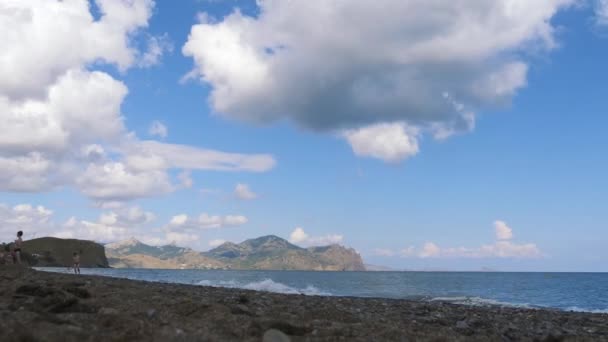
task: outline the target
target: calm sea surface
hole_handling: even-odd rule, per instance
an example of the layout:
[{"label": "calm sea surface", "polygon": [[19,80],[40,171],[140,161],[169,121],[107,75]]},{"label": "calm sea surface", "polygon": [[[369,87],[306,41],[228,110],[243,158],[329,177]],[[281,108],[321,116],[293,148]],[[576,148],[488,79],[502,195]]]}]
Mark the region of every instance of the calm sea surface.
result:
[{"label": "calm sea surface", "polygon": [[[503,305],[536,308],[555,308],[565,310],[599,312],[608,313],[608,273],[513,273],[491,272],[317,272],[295,271],[235,271],[213,270],[163,270],[141,269],[82,269],[82,273],[150,281],[250,289],[254,290],[285,293],[300,293],[315,295],[421,299],[424,300],[439,300],[472,305]],[[45,268],[40,270],[66,273],[66,268]]]}]

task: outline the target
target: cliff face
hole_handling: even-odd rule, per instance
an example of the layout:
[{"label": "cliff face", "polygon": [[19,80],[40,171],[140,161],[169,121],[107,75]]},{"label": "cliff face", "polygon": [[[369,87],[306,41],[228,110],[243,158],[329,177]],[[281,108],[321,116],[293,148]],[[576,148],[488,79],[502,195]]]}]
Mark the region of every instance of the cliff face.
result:
[{"label": "cliff face", "polygon": [[334,245],[319,247],[312,247],[307,250],[316,255],[321,260],[337,270],[363,271],[366,270],[361,256],[353,249],[344,247],[339,245],[333,244]]},{"label": "cliff face", "polygon": [[50,237],[45,237],[23,241],[23,257],[30,265],[40,267],[65,267],[73,265],[73,253],[77,251],[80,255],[80,267],[109,267],[103,246],[92,241],[72,239],[62,239]]},{"label": "cliff face", "polygon": [[112,267],[165,268],[232,269],[298,270],[365,270],[361,257],[352,249],[336,245],[317,247],[305,249],[292,244],[285,240],[276,236],[266,236],[248,240],[238,244],[228,242],[207,252],[199,253],[187,248],[172,246],[149,246],[133,239],[109,245],[106,248]]}]

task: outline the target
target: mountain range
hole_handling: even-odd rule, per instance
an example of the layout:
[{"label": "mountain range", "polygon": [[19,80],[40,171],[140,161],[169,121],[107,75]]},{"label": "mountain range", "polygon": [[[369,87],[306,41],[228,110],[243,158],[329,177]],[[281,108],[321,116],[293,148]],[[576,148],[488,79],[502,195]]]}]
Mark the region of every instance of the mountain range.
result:
[{"label": "mountain range", "polygon": [[132,238],[124,241],[105,245],[106,254],[111,267],[122,268],[153,268],[182,269],[242,269],[285,270],[353,271],[361,271],[365,270],[362,258],[354,249],[335,244],[326,246],[303,248],[290,243],[286,240],[273,235],[269,235],[244,241],[238,244],[227,242],[207,252],[200,252],[187,248],[173,245],[157,246],[148,245]]}]

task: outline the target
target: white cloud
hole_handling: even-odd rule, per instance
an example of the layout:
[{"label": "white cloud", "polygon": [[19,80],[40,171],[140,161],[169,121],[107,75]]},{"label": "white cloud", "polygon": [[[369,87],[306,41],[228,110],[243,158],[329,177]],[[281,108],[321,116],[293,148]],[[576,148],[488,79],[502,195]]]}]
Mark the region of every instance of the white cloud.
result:
[{"label": "white cloud", "polygon": [[249,223],[247,217],[240,215],[228,215],[224,216],[216,215],[210,215],[206,213],[202,213],[196,218],[192,218],[185,214],[173,216],[169,224],[169,229],[186,229],[191,230],[210,229],[221,228],[244,225],[244,224]]},{"label": "white cloud", "polygon": [[173,52],[173,45],[170,40],[166,32],[164,35],[158,36],[149,36],[147,44],[148,44],[147,49],[141,56],[137,66],[144,67],[148,67],[156,65],[160,63],[162,56],[165,52]]},{"label": "white cloud", "polygon": [[188,218],[188,216],[184,214],[180,214],[180,215],[173,216],[170,221],[170,225],[174,225],[178,226],[183,225],[187,222]]},{"label": "white cloud", "polygon": [[124,207],[101,213],[97,220],[89,220],[72,217],[63,223],[56,223],[53,218],[53,211],[43,206],[36,206],[29,204],[21,204],[11,207],[5,204],[0,204],[0,241],[11,239],[17,230],[24,230],[24,239],[29,239],[46,236],[50,236],[91,240],[99,242],[107,242],[125,239],[130,236],[138,235],[144,237],[150,236],[144,227],[155,220],[156,216],[152,212],[146,211],[138,207]]},{"label": "white cloud", "polygon": [[[124,152],[128,155],[127,162],[133,167],[137,168],[139,164],[150,160],[158,164],[157,168],[164,168],[168,167],[195,170],[236,171],[265,172],[275,167],[276,162],[272,156],[267,154],[249,154],[228,153],[215,150],[198,148],[185,145],[162,143],[155,141],[139,141],[124,145]],[[144,166],[144,168],[149,168],[154,166]]]},{"label": "white cloud", "polygon": [[45,158],[39,152],[32,152],[22,156],[6,157],[0,157],[0,191],[35,192],[48,189],[53,186],[53,180],[51,171],[55,166],[51,161]]},{"label": "white cloud", "polygon": [[[377,124],[395,124],[392,135],[398,140],[388,145],[364,143],[359,154],[394,161],[416,154],[416,135],[398,130],[399,124],[419,131],[418,135],[429,132],[441,139],[458,132],[467,132],[473,127],[476,111],[508,104],[517,91],[526,85],[527,51],[552,50],[556,45],[551,19],[559,10],[576,2],[572,0],[513,1],[509,0],[483,1],[429,1],[367,0],[333,1],[320,0],[300,1],[267,0],[259,2],[260,14],[254,17],[245,15],[237,10],[222,19],[215,20],[206,14],[200,15],[200,23],[193,26],[182,52],[194,60],[194,69],[187,77],[196,77],[212,86],[209,101],[216,112],[229,118],[255,123],[276,121],[286,118],[308,129],[339,132],[373,128]],[[450,93],[450,100],[443,96]]]},{"label": "white cloud", "polygon": [[104,201],[123,201],[138,198],[165,194],[175,190],[164,170],[155,170],[143,171],[130,170],[125,164],[118,162],[109,162],[104,164],[90,164],[83,174],[77,178],[76,183],[84,194],[93,199]]},{"label": "white cloud", "polygon": [[483,245],[477,248],[455,247],[442,248],[433,242],[427,242],[419,249],[412,246],[401,251],[400,256],[405,257],[434,258],[538,258],[544,256],[536,244],[530,243],[520,244],[510,241],[513,237],[512,229],[504,222],[498,220],[494,222],[496,237],[496,241],[492,244]]},{"label": "white cloud", "polygon": [[61,1],[51,0],[32,0],[30,1],[5,1],[0,6],[0,31],[12,33],[4,37],[0,61],[0,92],[12,99],[19,99],[44,96],[45,89],[72,68],[100,61],[116,65],[122,70],[129,68],[136,62],[138,53],[132,46],[132,39],[139,29],[146,26],[154,5],[151,0],[116,1],[112,0],[96,0],[102,16],[96,22],[90,11],[88,0]]},{"label": "white cloud", "polygon": [[308,238],[308,234],[306,234],[302,227],[296,227],[292,233],[290,234],[289,241],[293,243],[300,243],[305,242]]},{"label": "white cloud", "polygon": [[247,184],[242,184],[240,183],[235,186],[234,194],[238,199],[245,200],[252,200],[256,198],[257,198],[257,194],[252,191]]},{"label": "white cloud", "polygon": [[156,120],[151,123],[148,132],[151,136],[157,136],[164,139],[168,136],[168,131],[167,127],[161,122]]},{"label": "white cloud", "polygon": [[[151,0],[95,0],[101,16],[95,20],[88,0],[58,1],[54,0],[5,1],[0,6],[0,31],[9,32],[0,51],[0,114],[0,191],[20,191],[35,192],[51,190],[64,185],[75,186],[101,206],[133,199],[163,194],[188,186],[190,177],[178,177],[181,184],[174,184],[168,174],[170,169],[194,170],[267,171],[275,165],[275,159],[269,155],[249,155],[223,152],[186,146],[141,141],[125,127],[124,118],[120,110],[128,91],[126,85],[104,72],[91,70],[103,64],[115,65],[122,73],[132,66],[146,66],[156,63],[169,44],[166,36],[152,37],[145,31],[155,3]],[[147,36],[149,49],[142,53],[136,48]],[[166,137],[166,130],[157,124],[154,134]]]},{"label": "white cloud", "polygon": [[513,236],[512,229],[503,221],[498,220],[494,222],[494,223],[496,235],[497,240],[511,240]]},{"label": "white cloud", "polygon": [[431,242],[426,242],[428,243],[425,243],[420,253],[419,252],[419,257],[424,258],[434,257],[438,257],[441,253],[441,249],[435,244]]},{"label": "white cloud", "polygon": [[608,0],[596,0],[595,9],[596,21],[597,25],[601,26],[605,26],[608,25]]},{"label": "white cloud", "polygon": [[213,248],[217,247],[225,243],[226,241],[227,240],[219,239],[213,239],[208,242],[208,245]]},{"label": "white cloud", "polygon": [[136,235],[149,239],[148,233],[143,228],[156,219],[156,215],[151,212],[145,211],[139,207],[123,207],[112,211],[101,213],[98,219],[94,221],[79,219],[72,217],[60,226],[55,229],[50,235],[63,238],[72,238],[96,241],[102,243],[113,242],[126,239]]},{"label": "white cloud", "polygon": [[343,235],[331,234],[325,236],[313,237],[309,236],[302,227],[297,227],[292,232],[289,237],[289,242],[299,245],[308,246],[322,246],[341,243],[343,240]]},{"label": "white cloud", "polygon": [[21,230],[25,233],[24,238],[29,239],[36,236],[40,237],[49,233],[53,230],[54,226],[52,220],[53,211],[43,206],[36,206],[29,204],[20,204],[11,207],[5,204],[0,203],[0,242],[9,242],[15,240],[17,231]]},{"label": "white cloud", "polygon": [[404,123],[397,123],[387,124],[385,123],[368,126],[359,129],[344,131],[344,136],[351,146],[355,154],[359,156],[373,157],[381,159],[387,162],[397,162],[417,154],[419,150],[417,141],[418,129],[408,129]]}]

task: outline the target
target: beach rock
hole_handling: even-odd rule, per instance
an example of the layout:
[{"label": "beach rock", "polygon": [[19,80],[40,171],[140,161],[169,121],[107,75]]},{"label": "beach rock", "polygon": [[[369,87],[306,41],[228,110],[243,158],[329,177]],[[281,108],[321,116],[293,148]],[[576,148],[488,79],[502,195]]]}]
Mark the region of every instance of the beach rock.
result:
[{"label": "beach rock", "polygon": [[103,315],[109,315],[107,316],[115,315],[119,315],[120,313],[117,309],[106,307],[102,307],[98,312],[98,314]]},{"label": "beach rock", "polygon": [[150,319],[154,318],[156,315],[157,311],[154,309],[148,309],[146,312],[147,317]]},{"label": "beach rock", "polygon": [[85,299],[91,297],[91,295],[89,291],[87,289],[80,287],[71,286],[71,287],[64,288],[66,291],[72,294],[77,297]]},{"label": "beach rock", "polygon": [[287,335],[279,330],[273,329],[269,329],[264,333],[262,341],[265,342],[289,342],[292,340]]},{"label": "beach rock", "polygon": [[469,324],[464,320],[460,321],[459,320],[456,324],[456,328],[459,329],[469,329]]},{"label": "beach rock", "polygon": [[242,304],[240,304],[233,307],[232,307],[231,311],[233,314],[242,315],[250,315],[250,316],[254,315],[248,307]]}]

